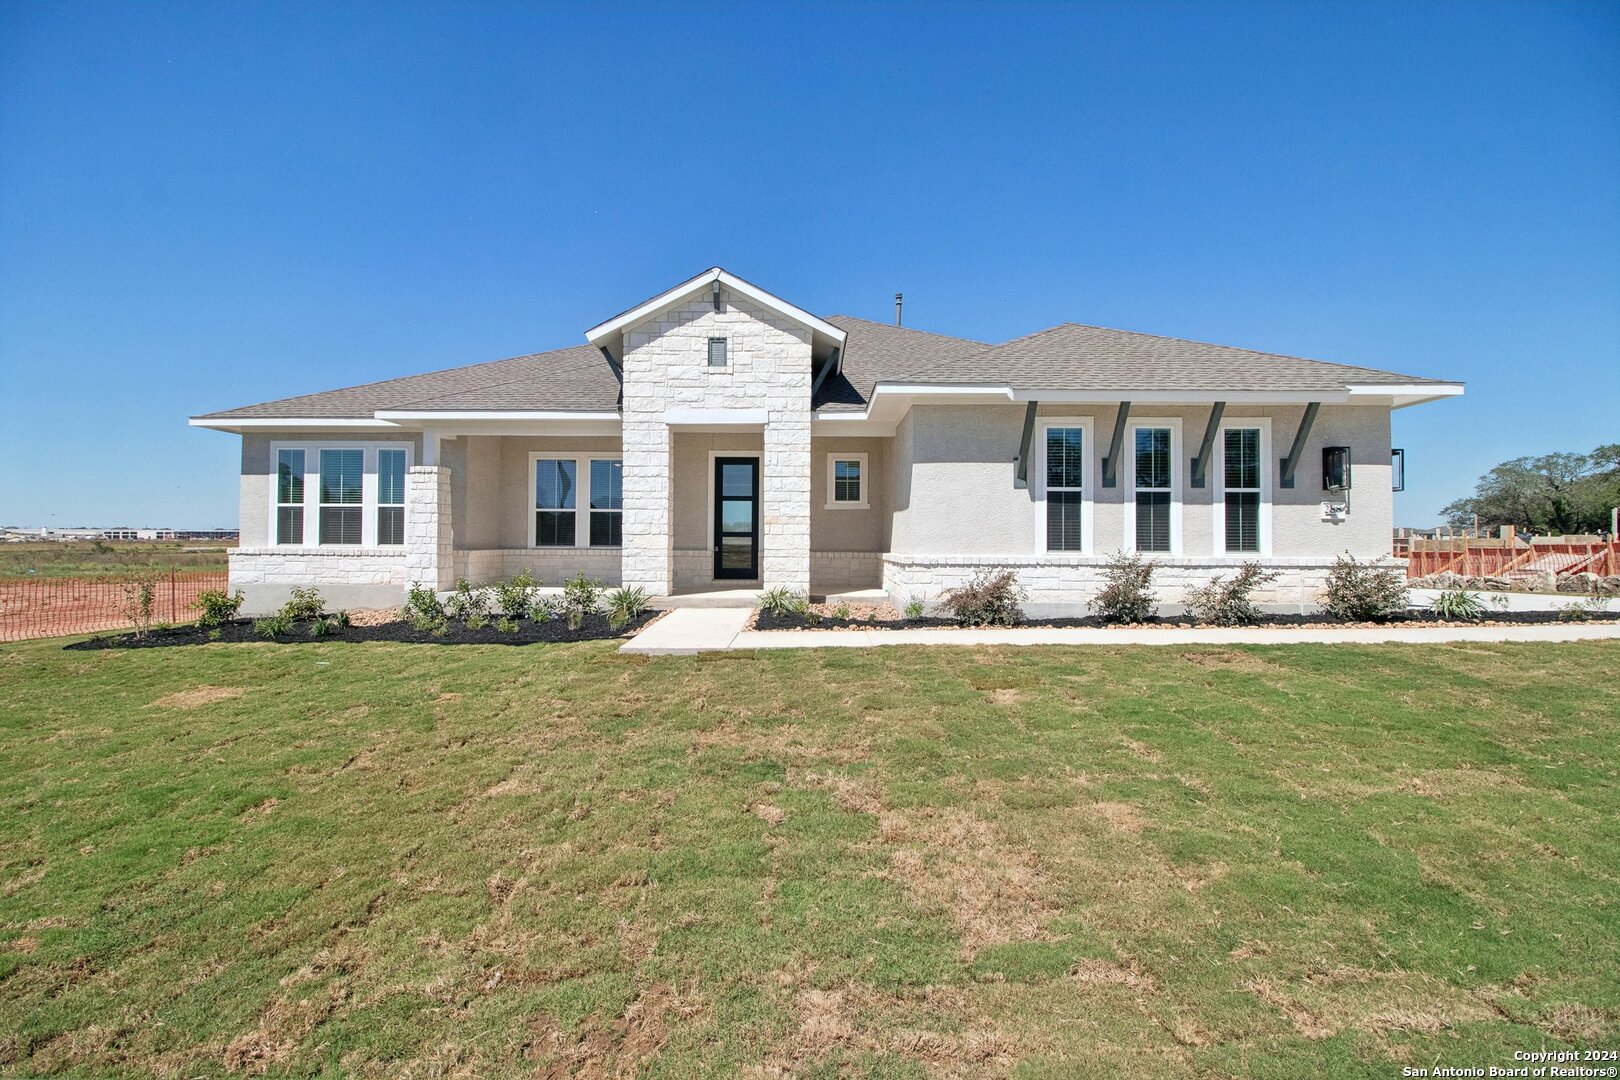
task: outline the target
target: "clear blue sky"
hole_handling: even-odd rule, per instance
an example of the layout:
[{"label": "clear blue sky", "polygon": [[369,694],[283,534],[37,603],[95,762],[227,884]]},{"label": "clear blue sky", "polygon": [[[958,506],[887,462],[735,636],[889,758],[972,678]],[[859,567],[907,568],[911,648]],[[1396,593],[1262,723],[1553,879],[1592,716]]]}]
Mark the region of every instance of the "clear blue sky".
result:
[{"label": "clear blue sky", "polygon": [[0,23],[0,523],[235,525],[238,438],[185,427],[190,413],[578,343],[585,327],[705,267],[719,263],[815,312],[890,319],[894,291],[904,289],[910,326],[998,341],[1069,319],[1468,381],[1466,398],[1396,413],[1396,443],[1409,449],[1409,491],[1397,501],[1397,522],[1422,525],[1501,459],[1620,440],[1620,7],[1613,4],[701,5],[60,3],[3,1]]}]

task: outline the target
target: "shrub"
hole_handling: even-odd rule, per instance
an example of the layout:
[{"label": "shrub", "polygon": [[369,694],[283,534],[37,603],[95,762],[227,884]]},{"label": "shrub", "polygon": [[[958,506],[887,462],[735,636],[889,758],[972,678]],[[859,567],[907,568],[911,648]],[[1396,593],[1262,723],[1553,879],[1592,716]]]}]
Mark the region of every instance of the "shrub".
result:
[{"label": "shrub", "polygon": [[317,589],[313,588],[295,587],[291,591],[291,596],[281,609],[281,615],[290,620],[298,621],[313,620],[323,613],[323,601]]},{"label": "shrub", "polygon": [[918,599],[913,599],[906,604],[903,613],[906,619],[911,620],[918,620],[923,617],[925,610],[924,602]]},{"label": "shrub", "polygon": [[517,620],[527,617],[536,600],[538,584],[529,569],[526,568],[507,581],[495,585],[495,600],[497,609],[508,620]]},{"label": "shrub", "polygon": [[323,637],[335,634],[348,627],[349,621],[346,611],[330,614],[324,614],[316,617],[310,624],[310,635],[316,637]]},{"label": "shrub", "polygon": [[1479,595],[1461,588],[1448,588],[1439,593],[1430,606],[1429,613],[1438,619],[1464,621],[1477,621],[1484,615],[1486,608]]},{"label": "shrub", "polygon": [[439,599],[435,590],[419,584],[412,584],[408,591],[406,601],[401,610],[402,617],[411,622],[414,628],[420,631],[441,634],[449,627],[444,605]]},{"label": "shrub", "polygon": [[777,586],[765,591],[760,598],[760,608],[771,614],[781,617],[797,614],[802,614],[804,609],[808,607],[808,598],[803,594],[784,586]]},{"label": "shrub", "polygon": [[453,592],[444,605],[445,614],[461,621],[474,629],[478,629],[471,624],[476,620],[479,626],[483,625],[489,609],[488,598],[480,591],[476,589],[464,578],[458,578]]},{"label": "shrub", "polygon": [[520,624],[516,619],[504,616],[497,619],[494,624],[494,628],[497,633],[506,634],[514,634],[518,632],[520,628]]},{"label": "shrub", "polygon": [[1089,605],[1105,623],[1141,623],[1154,613],[1157,603],[1150,584],[1155,564],[1144,560],[1136,553],[1116,552],[1105,565],[1103,587]]},{"label": "shrub", "polygon": [[235,619],[244,600],[244,594],[239,590],[233,595],[228,595],[222,590],[206,590],[201,592],[191,606],[199,611],[198,624],[204,627],[218,627]]},{"label": "shrub", "polygon": [[849,620],[852,615],[852,607],[847,603],[840,603],[834,610],[834,617],[841,620]]},{"label": "shrub", "polygon": [[1016,573],[1008,570],[994,571],[980,571],[969,583],[944,593],[941,604],[959,624],[966,626],[996,625],[1013,626],[1023,621],[1024,615],[1020,605],[1027,595],[1019,584]]},{"label": "shrub", "polygon": [[646,610],[648,598],[647,593],[638,587],[616,589],[607,594],[606,603],[609,625],[618,630]]},{"label": "shrub", "polygon": [[1569,622],[1589,622],[1598,615],[1608,611],[1608,599],[1593,595],[1563,606],[1557,609],[1557,615],[1560,621]]},{"label": "shrub", "polygon": [[583,625],[585,617],[596,612],[599,608],[604,587],[602,583],[588,578],[581,572],[564,583],[561,605],[570,629],[577,630]]},{"label": "shrub", "polygon": [[1347,553],[1336,558],[1328,577],[1322,605],[1328,614],[1347,621],[1384,622],[1407,607],[1407,590],[1403,571],[1396,567],[1382,567],[1360,562]]},{"label": "shrub", "polygon": [[271,639],[289,633],[292,627],[292,620],[283,613],[258,619],[254,624],[254,630],[261,637]]},{"label": "shrub", "polygon": [[540,623],[548,622],[557,616],[559,601],[555,598],[539,598],[531,605],[530,618],[534,621]]},{"label": "shrub", "polygon": [[136,637],[142,637],[151,629],[159,577],[158,573],[148,570],[138,573],[122,584],[121,612],[133,627]]},{"label": "shrub", "polygon": [[1252,625],[1258,622],[1261,613],[1250,597],[1254,590],[1277,579],[1280,574],[1263,570],[1257,561],[1244,564],[1229,581],[1217,575],[1205,586],[1188,590],[1183,601],[1189,615],[1196,622],[1217,626],[1237,626]]}]

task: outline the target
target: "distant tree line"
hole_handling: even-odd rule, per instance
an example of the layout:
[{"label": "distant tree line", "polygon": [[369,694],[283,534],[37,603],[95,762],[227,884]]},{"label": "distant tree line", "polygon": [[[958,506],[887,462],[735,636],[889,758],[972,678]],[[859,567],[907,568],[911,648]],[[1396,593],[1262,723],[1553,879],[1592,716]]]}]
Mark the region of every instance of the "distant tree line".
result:
[{"label": "distant tree line", "polygon": [[1600,446],[1588,454],[1562,453],[1517,458],[1500,464],[1480,479],[1472,496],[1454,501],[1441,511],[1451,525],[1458,527],[1473,525],[1476,514],[1480,527],[1508,525],[1543,533],[1592,533],[1609,528],[1610,510],[1620,502],[1620,443]]}]

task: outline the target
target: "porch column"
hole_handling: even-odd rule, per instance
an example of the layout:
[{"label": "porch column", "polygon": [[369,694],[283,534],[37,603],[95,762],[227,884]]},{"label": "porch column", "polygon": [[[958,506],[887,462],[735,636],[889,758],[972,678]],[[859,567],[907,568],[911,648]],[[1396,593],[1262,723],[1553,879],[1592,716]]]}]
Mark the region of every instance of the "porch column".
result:
[{"label": "porch column", "polygon": [[627,408],[624,415],[622,441],[623,470],[622,481],[622,580],[625,587],[640,587],[653,597],[671,594],[673,581],[671,430],[661,417],[636,416]]},{"label": "porch column", "polygon": [[810,587],[810,499],[811,439],[809,414],[805,411],[773,410],[763,433],[762,504],[762,586],[767,589],[780,586],[807,593]]},{"label": "porch column", "polygon": [[408,469],[406,481],[406,525],[405,546],[407,583],[423,585],[441,591],[454,587],[454,570],[451,489],[451,470],[447,465],[415,465]]}]

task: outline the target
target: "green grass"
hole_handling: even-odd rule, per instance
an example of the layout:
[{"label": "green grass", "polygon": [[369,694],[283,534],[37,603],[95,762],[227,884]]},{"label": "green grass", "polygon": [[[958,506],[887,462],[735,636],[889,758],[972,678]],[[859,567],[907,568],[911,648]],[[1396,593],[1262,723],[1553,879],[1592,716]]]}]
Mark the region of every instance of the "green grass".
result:
[{"label": "green grass", "polygon": [[0,578],[52,578],[86,576],[96,577],[126,575],[143,570],[198,572],[227,570],[228,547],[203,542],[156,542],[54,541],[50,542],[0,544]]},{"label": "green grass", "polygon": [[1616,644],[987,650],[899,648],[636,660],[605,644],[519,648],[249,645],[84,654],[35,643],[0,649],[0,1074],[215,1076],[624,1074],[1390,1077],[1401,1066],[1510,1064],[1513,1050],[1620,1044],[1619,649]]}]

